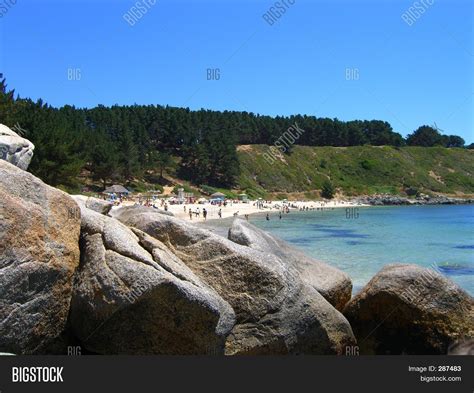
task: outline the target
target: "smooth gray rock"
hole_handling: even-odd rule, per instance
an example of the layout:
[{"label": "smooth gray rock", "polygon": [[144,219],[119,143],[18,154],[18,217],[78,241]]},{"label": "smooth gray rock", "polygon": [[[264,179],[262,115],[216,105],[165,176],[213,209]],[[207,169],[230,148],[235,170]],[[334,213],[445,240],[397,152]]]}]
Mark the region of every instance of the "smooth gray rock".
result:
[{"label": "smooth gray rock", "polygon": [[[151,207],[140,205],[136,205],[132,206],[128,206],[128,208],[133,208],[135,212],[145,213],[150,212],[162,214],[168,216],[174,217],[173,213],[169,211],[165,211],[164,209]],[[110,212],[108,215],[114,218],[123,207],[114,207]]]},{"label": "smooth gray rock", "polygon": [[218,354],[224,352],[224,343],[235,322],[235,315],[231,307],[213,290],[204,284],[175,256],[159,241],[138,230],[133,231],[114,219],[91,210],[82,205],[81,242],[81,264],[76,277],[71,308],[70,324],[75,335],[86,349],[95,353],[108,354]]},{"label": "smooth gray rock", "polygon": [[76,203],[65,193],[47,185],[31,174],[5,161],[0,160],[0,351],[27,354],[39,353],[60,335],[66,324],[72,292],[73,275],[79,263],[80,212]]},{"label": "smooth gray rock", "polygon": [[92,197],[88,197],[83,195],[72,195],[72,197],[79,205],[83,205],[88,208],[101,214],[106,215],[109,213],[114,204],[108,201]]},{"label": "smooth gray rock", "polygon": [[412,354],[416,355],[433,354],[446,354],[450,345],[464,338],[474,337],[474,305],[473,298],[451,281],[432,269],[423,268],[416,265],[395,264],[385,266],[345,307],[344,313],[350,322],[358,341],[361,354]]},{"label": "smooth gray rock", "polygon": [[0,159],[4,160],[24,170],[27,170],[33,156],[34,145],[28,140],[20,136],[5,125],[0,124]]},{"label": "smooth gray rock", "polygon": [[114,211],[115,216],[125,224],[139,229],[161,241],[199,277],[218,292],[234,309],[238,321],[226,343],[226,354],[344,354],[347,346],[355,345],[354,336],[346,319],[313,288],[302,281],[297,270],[274,255],[264,253],[238,244],[181,220],[154,212],[132,207],[124,207]]},{"label": "smooth gray rock", "polygon": [[229,230],[228,234],[228,238],[234,242],[268,254],[273,254],[285,262],[295,267],[300,274],[302,280],[315,289],[330,303],[339,310],[342,310],[345,304],[350,300],[352,291],[352,282],[347,274],[336,268],[324,263],[309,257],[302,252],[282,240],[263,231],[244,220],[236,218],[233,222],[232,226]]}]

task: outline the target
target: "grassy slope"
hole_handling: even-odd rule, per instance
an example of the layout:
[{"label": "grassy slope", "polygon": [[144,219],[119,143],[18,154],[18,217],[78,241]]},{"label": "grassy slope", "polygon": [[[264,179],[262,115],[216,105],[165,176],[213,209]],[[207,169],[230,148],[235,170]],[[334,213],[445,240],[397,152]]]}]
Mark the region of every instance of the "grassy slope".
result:
[{"label": "grassy slope", "polygon": [[268,152],[268,147],[263,145],[239,146],[239,156],[241,165],[240,188],[246,190],[251,195],[264,195],[268,192],[306,192],[309,197],[311,191],[320,189],[324,180],[330,178],[334,185],[342,190],[346,195],[380,193],[401,193],[406,186],[416,187],[422,192],[428,193],[461,194],[474,194],[474,151],[455,148],[448,149],[439,147],[427,148],[413,147],[395,148],[386,146],[380,147],[363,146],[343,148],[295,146],[291,155],[283,155],[272,164],[268,163],[263,157],[263,153]]}]

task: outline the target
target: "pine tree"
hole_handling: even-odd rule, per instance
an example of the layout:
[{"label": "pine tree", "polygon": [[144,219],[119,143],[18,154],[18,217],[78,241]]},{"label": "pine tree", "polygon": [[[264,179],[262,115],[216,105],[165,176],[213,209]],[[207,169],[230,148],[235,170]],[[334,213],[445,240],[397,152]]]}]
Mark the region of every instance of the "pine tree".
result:
[{"label": "pine tree", "polygon": [[329,180],[327,180],[323,183],[321,191],[321,196],[326,199],[332,199],[334,196],[335,192],[334,187],[331,181]]},{"label": "pine tree", "polygon": [[93,179],[96,180],[101,181],[104,189],[107,187],[107,182],[117,176],[119,157],[116,147],[108,136],[104,134],[97,134],[93,140],[92,148],[90,152],[90,169]]}]

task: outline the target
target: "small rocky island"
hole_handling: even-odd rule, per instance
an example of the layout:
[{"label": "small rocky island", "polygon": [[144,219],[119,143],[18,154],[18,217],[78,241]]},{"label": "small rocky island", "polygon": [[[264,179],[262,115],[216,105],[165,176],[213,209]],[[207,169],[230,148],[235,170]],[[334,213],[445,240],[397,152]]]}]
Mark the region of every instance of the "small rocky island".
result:
[{"label": "small rocky island", "polygon": [[96,354],[225,355],[274,355],[297,354],[338,355],[355,354],[445,354],[453,347],[458,354],[471,352],[474,333],[474,299],[438,272],[413,265],[389,265],[382,269],[356,296],[352,297],[352,281],[344,272],[307,256],[283,241],[239,219],[235,219],[226,238],[177,218],[167,212],[141,206],[130,206],[112,210],[108,202],[80,196],[71,196],[46,184],[26,171],[34,147],[11,131],[0,134],[0,144],[5,152],[0,163],[0,351],[16,354],[67,354],[69,346],[80,346],[84,353]]}]

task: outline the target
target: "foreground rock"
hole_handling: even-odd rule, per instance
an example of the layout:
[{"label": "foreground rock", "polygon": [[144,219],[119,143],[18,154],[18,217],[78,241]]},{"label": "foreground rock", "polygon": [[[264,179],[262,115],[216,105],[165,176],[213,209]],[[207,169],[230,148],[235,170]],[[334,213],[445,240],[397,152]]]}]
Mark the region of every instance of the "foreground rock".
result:
[{"label": "foreground rock", "polygon": [[83,195],[73,195],[72,198],[81,206],[86,207],[101,214],[107,215],[112,208],[114,203],[108,201],[92,197],[88,197]]},{"label": "foreground rock", "polygon": [[5,125],[0,124],[0,159],[4,160],[24,170],[27,169],[33,156],[34,145],[28,140],[20,136]]},{"label": "foreground rock", "polygon": [[116,220],[88,209],[82,205],[81,264],[75,282],[70,321],[74,334],[86,349],[95,353],[110,354],[223,354],[225,340],[234,325],[235,316],[230,306],[210,288],[205,285],[177,258],[161,243],[140,231],[134,232]]},{"label": "foreground rock", "polygon": [[126,207],[112,211],[117,218],[126,224],[140,229],[164,243],[176,255],[198,276],[230,303],[236,313],[237,323],[226,343],[226,354],[281,354],[296,353],[319,354],[340,354],[345,352],[347,346],[356,344],[351,329],[346,319],[313,288],[302,281],[297,270],[274,255],[267,254],[242,246],[181,220],[158,213],[153,210],[133,207]]},{"label": "foreground rock", "polygon": [[295,266],[300,274],[302,280],[315,289],[330,303],[340,311],[350,299],[352,291],[352,283],[348,275],[338,269],[309,257],[302,252],[292,247],[284,241],[265,232],[241,219],[235,219],[228,233],[228,238],[234,242],[268,254],[272,254],[291,265]]},{"label": "foreground rock", "polygon": [[453,344],[449,347],[448,351],[448,355],[467,355],[471,356],[474,355],[474,338],[471,338],[464,341],[460,341]]},{"label": "foreground rock", "polygon": [[344,312],[354,330],[362,354],[446,354],[450,345],[460,339],[474,337],[474,319],[473,298],[448,279],[433,270],[413,265],[398,264],[385,266],[347,305]]},{"label": "foreground rock", "polygon": [[72,292],[73,274],[79,262],[79,253],[80,215],[78,206],[66,193],[48,186],[32,175],[0,159],[0,344],[0,351],[11,352],[18,354],[41,353],[62,331],[66,324]]}]

